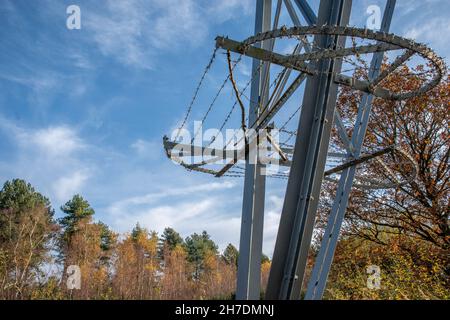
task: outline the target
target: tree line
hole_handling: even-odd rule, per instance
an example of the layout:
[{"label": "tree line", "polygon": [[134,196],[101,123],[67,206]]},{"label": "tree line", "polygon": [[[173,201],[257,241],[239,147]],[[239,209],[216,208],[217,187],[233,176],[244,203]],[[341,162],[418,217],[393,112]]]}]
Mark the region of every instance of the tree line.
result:
[{"label": "tree line", "polygon": [[[94,220],[95,211],[82,196],[76,195],[60,208],[64,216],[57,219],[48,199],[35,190],[30,184],[23,180],[17,179],[5,183],[0,193],[0,298],[5,299],[181,299],[232,298],[235,288],[238,250],[230,243],[220,255],[217,245],[206,231],[199,234],[194,233],[185,239],[170,226],[159,237],[156,232],[147,230],[137,223],[131,232],[120,235],[112,230],[105,224]],[[66,284],[70,275],[66,272],[69,266],[78,266],[81,277],[80,289],[72,289]],[[270,263],[266,256],[262,265]]]}]

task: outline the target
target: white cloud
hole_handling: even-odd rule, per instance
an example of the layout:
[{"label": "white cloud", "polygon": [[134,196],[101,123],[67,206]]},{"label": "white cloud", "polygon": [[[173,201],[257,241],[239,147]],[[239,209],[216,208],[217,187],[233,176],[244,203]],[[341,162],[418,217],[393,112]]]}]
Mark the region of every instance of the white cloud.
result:
[{"label": "white cloud", "polygon": [[213,210],[214,208],[214,203],[213,199],[204,199],[204,200],[192,202],[185,202],[173,204],[161,205],[153,207],[130,214],[116,216],[116,223],[120,225],[128,225],[125,230],[129,230],[137,221],[142,225],[160,232],[167,226],[172,226],[178,229],[182,228],[185,229],[189,226],[188,221],[196,220],[195,218]]},{"label": "white cloud", "polygon": [[139,157],[149,159],[157,159],[161,153],[161,143],[158,143],[154,141],[148,141],[141,139],[137,139],[136,141],[131,144],[131,148],[134,149]]},{"label": "white cloud", "polygon": [[271,256],[272,256],[276,240],[279,224],[283,203],[283,198],[275,195],[268,196],[268,203],[267,207],[265,211],[264,230],[263,252]]},{"label": "white cloud", "polygon": [[450,31],[450,25],[447,17],[442,8],[448,8],[448,1],[444,0],[416,0],[412,1],[399,2],[394,17],[399,17],[393,20],[400,30],[399,34],[418,42],[422,42],[433,48],[439,56],[449,57],[450,49],[446,36]]},{"label": "white cloud", "polygon": [[14,161],[0,161],[0,175],[3,179],[20,178],[29,181],[52,200],[55,207],[66,201],[75,193],[82,193],[85,183],[91,176],[95,164],[91,163],[86,155],[88,150],[90,154],[94,151],[79,137],[78,132],[73,128],[66,125],[53,126],[36,129],[25,128],[5,118],[0,116],[0,129],[4,137],[14,142],[16,147]]},{"label": "white cloud", "polygon": [[69,156],[74,152],[84,147],[83,143],[76,133],[72,128],[65,126],[57,126],[55,127],[51,127],[40,129],[30,133],[26,132],[21,135],[22,143],[33,144],[44,154],[48,154],[49,156],[56,157],[63,156],[61,157]]},{"label": "white cloud", "polygon": [[408,28],[405,34],[405,37],[410,38],[416,41],[426,42],[435,46],[443,47],[448,44],[447,38],[442,36],[450,33],[450,25],[447,19],[443,18],[436,18],[434,19],[415,24],[415,26]]},{"label": "white cloud", "polygon": [[135,206],[149,205],[153,205],[158,201],[165,198],[172,198],[191,195],[192,196],[201,197],[208,196],[210,192],[232,188],[236,185],[228,180],[221,183],[217,182],[197,185],[193,186],[188,185],[184,187],[172,188],[166,188],[162,191],[150,193],[142,196],[135,196],[119,200],[113,203],[108,207],[107,211],[112,214],[119,215],[132,215],[135,208]]},{"label": "white cloud", "polygon": [[113,1],[111,0],[106,2],[106,10],[92,14],[86,14],[86,28],[92,31],[94,40],[103,54],[114,57],[122,63],[139,68],[151,69],[153,65],[152,61],[156,50],[163,48],[172,49],[181,45],[192,45],[203,39],[208,29],[204,19],[200,16],[196,1],[190,0],[179,1],[173,0],[153,0],[149,1],[139,0]]},{"label": "white cloud", "polygon": [[220,23],[234,18],[235,19],[243,15],[249,15],[254,13],[255,7],[255,1],[249,0],[230,0],[226,1],[218,0],[210,0],[208,3],[209,7],[207,8],[207,12],[210,17]]},{"label": "white cloud", "polygon": [[0,115],[0,127],[11,139],[15,140],[22,149],[35,152],[42,157],[65,157],[69,156],[74,152],[86,147],[85,143],[81,139],[75,129],[65,125],[53,126],[32,130],[34,129],[25,128],[20,126],[14,122]]},{"label": "white cloud", "polygon": [[154,4],[158,12],[158,16],[154,22],[154,32],[151,37],[151,41],[156,48],[164,48],[177,47],[180,43],[194,45],[200,41],[206,36],[208,29],[205,17],[201,16],[201,11],[198,6],[197,1],[189,0],[180,1],[176,0],[155,0]]},{"label": "white cloud", "polygon": [[166,204],[161,204],[163,200],[157,205],[151,205],[144,209],[136,209],[133,212],[125,211],[120,214],[116,214],[109,218],[116,229],[123,232],[128,231],[138,222],[143,226],[149,229],[162,233],[165,227],[172,227],[185,237],[195,232],[199,233],[205,230],[212,235],[214,241],[218,244],[220,249],[223,250],[229,242],[238,243],[240,222],[239,212],[233,212],[224,208],[223,197],[209,196],[199,199],[182,201],[169,198],[165,200]]},{"label": "white cloud", "polygon": [[8,81],[14,82],[23,86],[29,88],[30,92],[31,103],[37,105],[41,106],[46,105],[48,101],[52,96],[54,92],[60,85],[62,81],[62,77],[56,73],[49,70],[45,71],[34,69],[26,75],[22,75],[18,73],[12,74],[7,71],[2,71],[0,77]]},{"label": "white cloud", "polygon": [[[239,242],[241,222],[241,196],[231,196],[229,191],[237,186],[235,182],[225,181],[175,188],[164,188],[164,191],[150,193],[146,195],[122,199],[112,204],[104,210],[107,214],[107,220],[115,229],[122,232],[129,231],[137,222],[149,229],[160,233],[167,227],[172,227],[186,237],[194,232],[198,233],[206,229],[222,251],[229,242],[237,246]],[[268,198],[265,214],[263,252],[271,256],[274,248],[283,201],[282,197],[271,195]]]},{"label": "white cloud", "polygon": [[69,58],[75,67],[85,70],[87,70],[94,69],[94,65],[92,63],[85,54],[84,54],[80,52],[72,52],[69,54]]},{"label": "white cloud", "polygon": [[226,192],[235,186],[233,182],[225,181],[173,188],[166,187],[161,191],[154,192],[146,195],[127,198],[117,201],[105,209],[108,214],[108,219],[114,228],[123,232],[130,230],[137,222],[149,229],[161,232],[167,227],[173,227],[185,237],[195,232],[208,231],[222,250],[230,242],[237,243],[239,239],[240,215],[240,210],[230,210],[230,203],[224,200],[226,196]]},{"label": "white cloud", "polygon": [[71,198],[74,194],[81,193],[84,183],[88,180],[89,176],[88,172],[82,171],[77,171],[66,176],[61,177],[54,182],[53,187],[54,192],[58,201],[62,203],[62,202],[66,201]]},{"label": "white cloud", "polygon": [[398,15],[405,16],[419,10],[422,12],[428,12],[432,11],[433,7],[436,5],[442,4],[443,6],[447,5],[447,4],[446,0],[410,0],[406,1],[399,1],[396,5],[396,13],[400,14]]},{"label": "white cloud", "polygon": [[113,57],[123,64],[144,69],[153,69],[155,55],[162,50],[167,51],[182,50],[199,45],[207,36],[212,25],[216,25],[237,17],[242,14],[246,15],[253,11],[253,1],[249,0],[210,1],[184,0],[126,0],[120,1],[108,0],[105,7],[93,13],[88,11],[83,19],[85,28],[92,32],[94,41],[104,55]]}]

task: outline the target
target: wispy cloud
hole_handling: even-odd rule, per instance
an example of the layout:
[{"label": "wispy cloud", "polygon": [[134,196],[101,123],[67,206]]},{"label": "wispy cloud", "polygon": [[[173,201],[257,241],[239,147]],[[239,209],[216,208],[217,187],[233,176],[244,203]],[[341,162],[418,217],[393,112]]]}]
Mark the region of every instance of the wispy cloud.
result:
[{"label": "wispy cloud", "polygon": [[123,232],[129,230],[138,222],[149,229],[161,232],[167,227],[173,227],[183,235],[186,236],[194,232],[199,232],[206,230],[214,235],[214,239],[222,249],[230,242],[236,243],[239,238],[240,214],[239,210],[230,210],[229,203],[223,200],[226,192],[235,186],[233,182],[225,181],[220,183],[216,182],[197,185],[187,185],[176,188],[168,188],[141,196],[136,196],[119,200],[106,208],[109,222],[118,230]]},{"label": "wispy cloud", "polygon": [[137,139],[136,141],[131,144],[131,148],[135,151],[138,157],[145,159],[157,159],[162,151],[160,142],[153,141],[149,141],[142,139]]},{"label": "wispy cloud", "polygon": [[450,25],[448,19],[442,18],[435,18],[435,19],[424,21],[414,26],[410,26],[405,33],[405,37],[429,44],[432,44],[433,47],[437,47],[442,50],[445,48],[447,55],[449,51],[448,48],[448,42],[447,37],[443,36],[450,33]]},{"label": "wispy cloud", "polygon": [[271,256],[272,256],[275,244],[281,213],[283,202],[283,198],[277,195],[271,194],[268,199],[268,202],[265,214],[264,229],[264,233],[263,252]]},{"label": "wispy cloud", "polygon": [[162,50],[166,51],[183,50],[200,45],[209,33],[210,27],[234,18],[239,14],[246,14],[252,12],[253,2],[249,0],[212,1],[178,0],[127,0],[121,1],[107,0],[106,7],[93,13],[87,12],[85,19],[86,29],[93,32],[93,38],[99,49],[104,55],[113,57],[123,64],[144,69],[153,69],[155,56]]},{"label": "wispy cloud", "polygon": [[53,93],[60,85],[62,83],[61,78],[58,74],[50,71],[40,71],[36,69],[31,71],[26,74],[21,74],[2,72],[0,78],[20,85],[24,87],[29,90],[30,95],[29,95],[31,103],[36,105],[41,106],[45,105],[51,98]]},{"label": "wispy cloud", "polygon": [[57,179],[53,185],[53,190],[56,196],[56,200],[61,203],[68,200],[75,194],[81,192],[86,181],[89,179],[90,175],[87,171],[80,170],[69,174],[67,176],[63,176]]},{"label": "wispy cloud", "polygon": [[206,11],[209,16],[217,22],[221,23],[228,20],[235,19],[242,15],[250,15],[254,13],[255,0],[230,0],[226,1],[218,0],[210,0]]},{"label": "wispy cloud", "polygon": [[447,37],[443,36],[450,32],[450,26],[444,9],[448,7],[448,1],[444,0],[413,0],[411,1],[398,1],[394,17],[393,24],[400,30],[395,32],[401,35],[419,42],[425,43],[433,48],[439,55],[448,57],[450,53],[450,47],[447,40]]},{"label": "wispy cloud", "polygon": [[114,202],[108,209],[111,214],[122,215],[132,215],[135,208],[135,206],[146,205],[152,205],[164,198],[173,198],[190,195],[193,196],[200,197],[208,196],[211,192],[233,188],[234,186],[233,182],[228,181],[220,183],[218,182],[202,184],[194,186],[189,186],[167,189],[139,196],[134,196]]},{"label": "wispy cloud", "polygon": [[190,0],[181,1],[171,0],[167,1],[155,0],[147,1],[139,0],[114,1],[110,0],[106,2],[106,9],[86,15],[85,27],[93,33],[93,38],[99,49],[104,55],[113,57],[123,64],[140,68],[151,69],[156,51],[160,49],[171,49],[183,45],[191,46],[203,39],[206,33],[207,25],[200,15],[200,11],[197,6],[196,1]]},{"label": "wispy cloud", "polygon": [[38,148],[42,153],[52,157],[65,157],[70,156],[75,152],[85,147],[84,143],[78,136],[76,132],[73,128],[66,126],[54,126],[40,129],[31,132],[22,130],[22,133],[17,136],[23,144],[29,145],[32,144]]},{"label": "wispy cloud", "polygon": [[85,160],[86,153],[91,148],[80,137],[76,129],[65,125],[47,127],[35,129],[23,127],[12,121],[0,116],[0,130],[3,137],[13,142],[16,147],[14,160],[7,162],[0,161],[1,167],[0,176],[4,177],[25,179],[41,187],[43,192],[58,204],[68,200],[73,194],[82,192],[85,184],[91,176],[93,164]]},{"label": "wispy cloud", "polygon": [[[167,188],[144,195],[125,198],[117,201],[106,208],[108,221],[114,228],[123,232],[129,230],[138,222],[149,229],[160,233],[167,227],[173,227],[185,237],[195,232],[208,231],[222,250],[231,242],[238,247],[239,243],[241,220],[241,197],[229,192],[237,187],[242,188],[237,182],[227,181],[191,185],[187,184],[183,187]],[[272,255],[275,243],[283,201],[282,197],[273,194],[268,197],[265,215],[263,251],[267,254]]]}]

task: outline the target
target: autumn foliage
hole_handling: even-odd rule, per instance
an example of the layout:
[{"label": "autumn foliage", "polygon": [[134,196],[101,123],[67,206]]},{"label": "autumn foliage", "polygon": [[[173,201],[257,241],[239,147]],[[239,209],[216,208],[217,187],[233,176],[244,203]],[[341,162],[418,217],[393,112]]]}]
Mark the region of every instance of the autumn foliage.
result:
[{"label": "autumn foliage", "polygon": [[[324,297],[332,299],[450,299],[450,293],[450,137],[450,80],[448,76],[436,87],[425,95],[404,101],[388,101],[375,98],[372,104],[372,112],[363,148],[368,152],[392,145],[396,145],[410,155],[417,169],[417,176],[411,182],[408,177],[412,170],[411,164],[392,153],[381,158],[391,173],[374,161],[358,168],[357,173],[376,178],[389,178],[393,176],[404,182],[394,189],[370,190],[353,187],[340,239]],[[414,74],[426,74],[422,65],[413,70],[403,66],[382,84],[398,92],[401,88],[407,91],[417,89],[424,79]],[[338,109],[349,125],[355,121],[361,96],[343,89],[338,101]],[[318,225],[323,227],[327,219],[330,205],[336,191],[334,183],[326,183],[322,193],[323,200]],[[369,290],[365,284],[368,275],[365,269],[367,265],[378,265],[381,270],[381,290]],[[340,144],[335,132],[333,143]],[[351,135],[351,125],[346,132]],[[311,256],[317,251],[315,247]]]}]

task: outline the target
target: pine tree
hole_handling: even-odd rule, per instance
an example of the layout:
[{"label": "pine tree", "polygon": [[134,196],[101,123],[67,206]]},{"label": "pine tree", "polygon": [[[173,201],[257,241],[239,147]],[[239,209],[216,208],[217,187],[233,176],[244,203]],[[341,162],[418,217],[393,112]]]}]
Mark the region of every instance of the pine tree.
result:
[{"label": "pine tree", "polygon": [[218,246],[210,239],[210,235],[204,230],[201,235],[195,233],[185,239],[185,245],[187,250],[188,258],[189,262],[193,263],[194,269],[193,278],[199,280],[200,275],[204,268],[204,263],[205,257],[210,254],[218,255]]},{"label": "pine tree", "polygon": [[228,264],[237,266],[238,259],[239,253],[236,247],[234,247],[230,242],[226,248],[222,256],[224,261]]},{"label": "pine tree", "polygon": [[166,228],[165,228],[159,240],[158,249],[158,254],[160,258],[160,259],[164,260],[165,256],[169,253],[165,251],[172,251],[178,246],[184,246],[184,241],[183,239],[178,232],[177,232],[172,228],[168,227]]},{"label": "pine tree", "polygon": [[31,185],[23,180],[16,179],[11,181],[7,181],[0,193],[0,298],[6,299],[11,298],[25,298],[32,293],[27,292],[26,288],[40,272],[40,269],[50,254],[50,242],[57,230],[49,200],[36,191]]},{"label": "pine tree", "polygon": [[61,207],[61,211],[67,215],[58,220],[64,231],[63,238],[65,241],[69,241],[71,236],[77,229],[79,222],[83,220],[90,222],[95,212],[91,207],[88,201],[84,200],[82,196],[78,195],[74,195],[73,198]]}]

